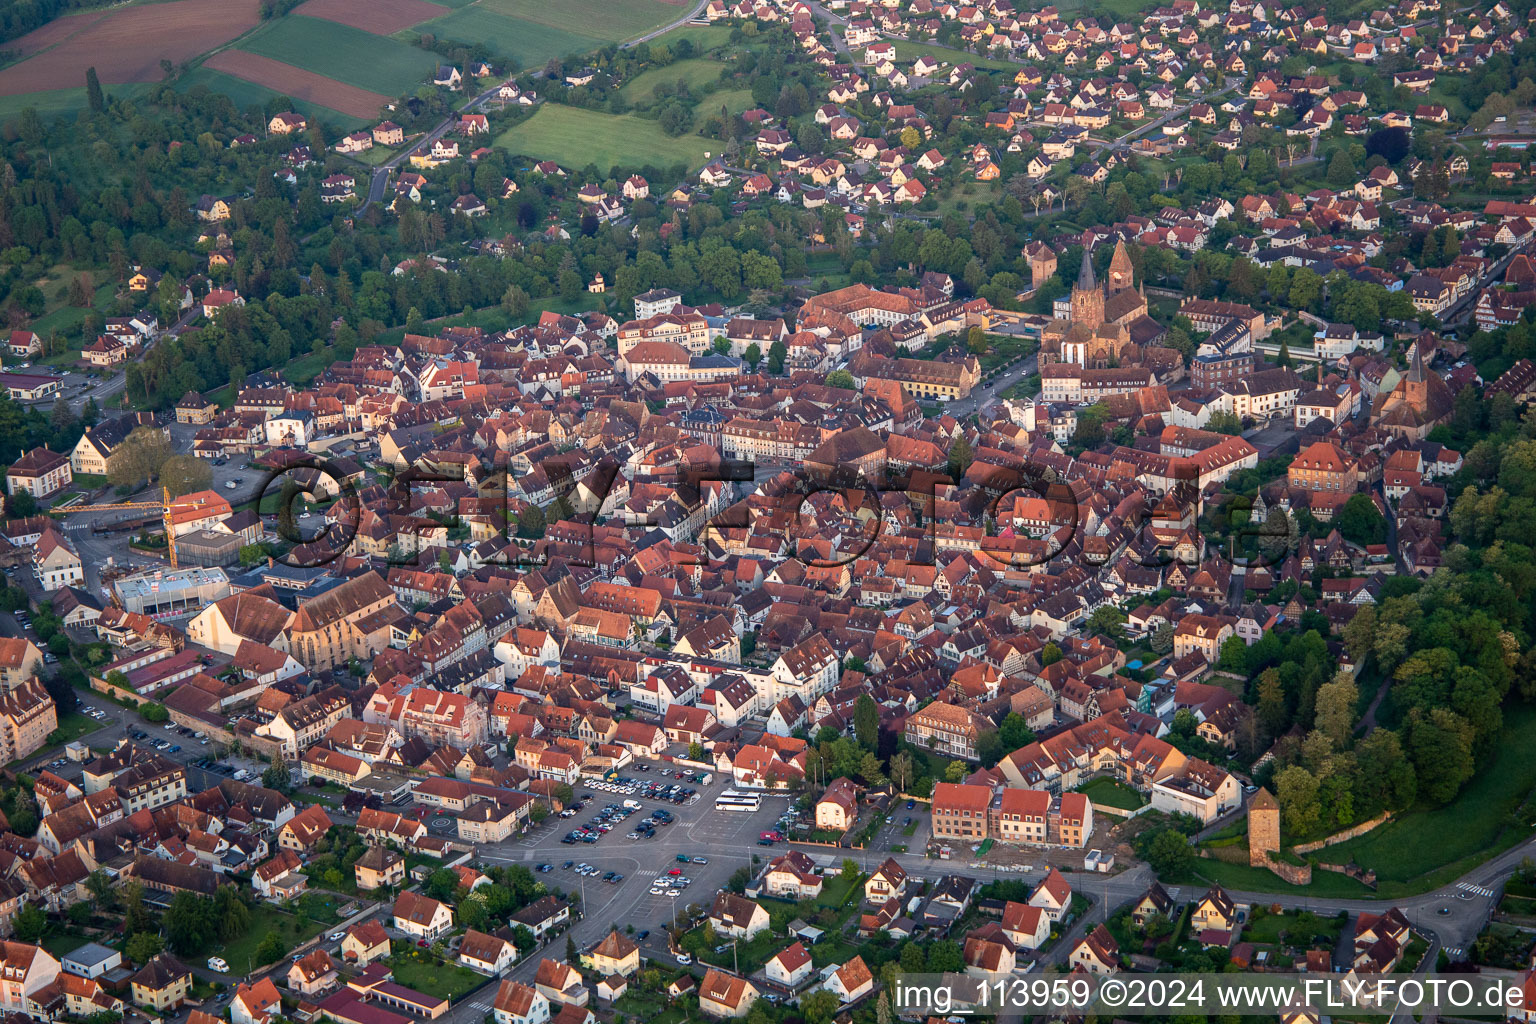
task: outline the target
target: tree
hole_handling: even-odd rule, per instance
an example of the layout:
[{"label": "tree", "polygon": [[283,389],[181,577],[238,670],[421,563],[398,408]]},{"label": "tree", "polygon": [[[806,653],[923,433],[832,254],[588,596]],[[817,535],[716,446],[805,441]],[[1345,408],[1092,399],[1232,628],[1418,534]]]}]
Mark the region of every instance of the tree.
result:
[{"label": "tree", "polygon": [[546,518],[544,512],[539,506],[530,504],[519,512],[517,516],[518,528],[518,535],[526,539],[537,539],[543,537],[546,527]]},{"label": "tree", "polygon": [[927,970],[936,973],[954,973],[964,969],[963,950],[955,940],[941,940],[930,945],[927,954]]},{"label": "tree", "polygon": [[950,475],[956,479],[961,478],[974,460],[974,455],[971,445],[963,434],[958,434],[952,443],[948,453],[948,467]]},{"label": "tree", "polygon": [[1387,536],[1387,523],[1371,497],[1359,492],[1348,499],[1339,513],[1337,525],[1342,537],[1360,546],[1384,543]]},{"label": "tree", "polygon": [[946,765],[945,774],[946,781],[953,783],[958,783],[962,781],[969,772],[968,766],[965,762],[958,760],[952,760]]},{"label": "tree", "polygon": [[1153,652],[1159,654],[1166,654],[1172,650],[1175,630],[1173,624],[1165,621],[1159,624],[1153,631],[1149,643]]},{"label": "tree", "polygon": [[913,756],[907,751],[899,751],[889,760],[889,776],[899,791],[905,791],[914,778],[915,773]]},{"label": "tree", "polygon": [[827,374],[825,381],[826,386],[849,390],[856,390],[855,379],[847,369],[838,369]]},{"label": "tree", "polygon": [[451,869],[443,868],[435,871],[429,876],[423,890],[425,894],[442,902],[451,902],[459,886],[458,876]]},{"label": "tree", "polygon": [[967,347],[970,352],[978,356],[986,354],[989,348],[989,341],[985,332],[980,326],[972,326],[967,333]]},{"label": "tree", "polygon": [[[125,953],[130,960],[141,965],[152,959],[163,950],[164,944],[160,936],[152,931],[138,931],[130,937],[125,947]],[[278,940],[278,948],[268,960],[275,959],[283,954],[282,940]]]},{"label": "tree", "polygon": [[170,441],[160,428],[141,426],[133,430],[111,455],[107,462],[107,477],[114,486],[137,486],[146,481],[153,481],[159,474],[163,465],[175,454]]},{"label": "tree", "polygon": [[1034,742],[1036,737],[1023,717],[1018,712],[1010,712],[999,725],[998,736],[1003,749],[1008,753]]},{"label": "tree", "polygon": [[779,375],[783,373],[785,361],[788,353],[787,347],[782,340],[775,340],[770,345],[768,357],[769,367],[769,373],[773,375]]},{"label": "tree", "polygon": [[704,748],[696,740],[689,743],[688,754],[689,761],[701,762],[705,756]]},{"label": "tree", "polygon": [[105,100],[96,69],[93,65],[86,70],[85,81],[89,108],[94,113],[99,113],[103,110]]},{"label": "tree", "polygon": [[836,1013],[838,1006],[838,997],[833,993],[825,989],[819,989],[801,998],[800,1003],[800,1012],[807,1024],[830,1024]]},{"label": "tree", "polygon": [[212,485],[212,472],[209,460],[190,455],[175,455],[166,460],[162,465],[159,474],[162,485],[169,489],[172,499],[195,492],[209,489]]},{"label": "tree", "polygon": [[282,957],[287,947],[276,931],[268,931],[262,939],[255,950],[254,958],[256,965],[264,965]]},{"label": "tree", "polygon": [[37,514],[37,502],[31,492],[24,490],[16,490],[7,496],[6,506],[9,516],[13,518],[23,518]]},{"label": "tree", "polygon": [[186,955],[205,947],[215,935],[211,901],[189,892],[178,892],[162,915],[162,924],[169,944],[173,951],[181,955]]},{"label": "tree", "polygon": [[879,735],[879,709],[872,696],[866,692],[857,697],[854,707],[854,715],[855,735],[858,743],[868,751],[875,751],[878,745]]},{"label": "tree", "polygon": [[1047,643],[1041,650],[1041,665],[1044,667],[1051,665],[1061,660],[1063,654],[1059,646],[1052,641]]},{"label": "tree", "polygon": [[1115,640],[1122,634],[1126,615],[1113,605],[1106,604],[1096,608],[1089,618],[1087,624],[1090,633],[1099,634]]},{"label": "tree", "polygon": [[744,359],[755,373],[758,364],[762,358],[762,352],[758,343],[754,342],[747,346],[743,354]]},{"label": "tree", "polygon": [[524,289],[515,284],[509,284],[503,294],[501,301],[503,311],[513,320],[519,320],[527,314],[530,298]]},{"label": "tree", "polygon": [[169,721],[170,717],[169,711],[162,705],[157,703],[148,703],[140,706],[139,712],[145,721],[158,724]]},{"label": "tree", "polygon": [[914,151],[921,143],[922,137],[919,131],[914,127],[909,125],[901,130],[900,137],[902,144],[909,152]]},{"label": "tree", "polygon": [[48,926],[47,914],[38,905],[27,903],[17,912],[13,919],[13,929],[15,937],[23,943],[36,943],[41,939]]},{"label": "tree", "polygon": [[1354,185],[1360,176],[1354,161],[1346,148],[1337,149],[1329,163],[1326,180],[1329,185],[1336,188],[1342,188]]},{"label": "tree", "polygon": [[1187,871],[1195,859],[1194,852],[1186,836],[1175,829],[1169,828],[1159,832],[1148,842],[1146,854],[1147,861],[1159,877],[1179,877]]},{"label": "tree", "polygon": [[1353,674],[1347,671],[1340,671],[1328,682],[1319,687],[1315,700],[1315,725],[1341,749],[1345,748],[1353,731],[1355,711],[1360,693]]},{"label": "tree", "polygon": [[285,792],[291,787],[291,776],[288,768],[281,758],[275,758],[271,764],[262,774],[262,785],[267,788]]}]

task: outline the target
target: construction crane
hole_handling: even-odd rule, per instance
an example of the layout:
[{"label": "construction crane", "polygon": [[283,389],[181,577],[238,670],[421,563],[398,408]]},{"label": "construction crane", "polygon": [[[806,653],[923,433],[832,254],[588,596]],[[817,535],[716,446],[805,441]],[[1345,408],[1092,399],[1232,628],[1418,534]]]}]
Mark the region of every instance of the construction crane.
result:
[{"label": "construction crane", "polygon": [[167,544],[169,561],[172,569],[179,568],[172,519],[172,500],[167,487],[163,487],[163,502],[134,502],[79,506],[54,510],[61,514],[115,510],[140,510],[159,509],[162,515]]}]

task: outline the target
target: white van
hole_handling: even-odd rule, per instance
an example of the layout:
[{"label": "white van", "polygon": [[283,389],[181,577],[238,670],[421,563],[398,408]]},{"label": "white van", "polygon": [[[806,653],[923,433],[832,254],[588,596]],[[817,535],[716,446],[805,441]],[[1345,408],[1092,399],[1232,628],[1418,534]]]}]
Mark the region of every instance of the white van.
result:
[{"label": "white van", "polygon": [[228,965],[224,959],[217,957],[210,957],[207,962],[207,968],[212,971],[219,973],[228,973],[229,969]]},{"label": "white van", "polygon": [[622,802],[624,807],[630,810],[641,810],[642,804],[638,801],[630,799]]}]

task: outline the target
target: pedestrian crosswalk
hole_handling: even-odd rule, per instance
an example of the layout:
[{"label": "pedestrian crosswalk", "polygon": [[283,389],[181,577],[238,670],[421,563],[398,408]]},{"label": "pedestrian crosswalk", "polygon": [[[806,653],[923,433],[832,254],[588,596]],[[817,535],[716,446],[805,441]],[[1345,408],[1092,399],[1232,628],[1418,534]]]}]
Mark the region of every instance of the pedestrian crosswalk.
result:
[{"label": "pedestrian crosswalk", "polygon": [[1459,947],[1446,947],[1444,952],[1450,961],[1455,962],[1461,959],[1464,955],[1464,950]]},{"label": "pedestrian crosswalk", "polygon": [[1491,897],[1495,895],[1494,891],[1486,887],[1465,882],[1457,883],[1456,889],[1471,893],[1477,896],[1486,897]]}]

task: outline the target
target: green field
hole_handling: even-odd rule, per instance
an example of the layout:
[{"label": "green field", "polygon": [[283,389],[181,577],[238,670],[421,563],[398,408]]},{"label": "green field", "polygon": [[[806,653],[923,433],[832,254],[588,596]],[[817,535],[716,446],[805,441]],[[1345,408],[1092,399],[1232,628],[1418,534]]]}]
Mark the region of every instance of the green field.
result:
[{"label": "green field", "polygon": [[652,46],[665,45],[669,47],[674,46],[685,39],[692,43],[697,53],[706,53],[729,45],[732,28],[724,25],[690,25],[686,24],[668,31],[650,42]]},{"label": "green field", "polygon": [[[66,115],[71,115],[87,107],[86,92],[84,88],[71,88],[7,96],[0,96],[0,123],[17,117],[27,108],[33,108],[44,120]],[[140,87],[131,85],[113,85],[105,88],[108,93],[115,96],[130,96],[135,94]]]},{"label": "green field", "polygon": [[976,55],[967,51],[951,49],[934,44],[918,43],[899,39],[894,40],[898,62],[910,62],[925,54],[952,65],[963,63],[970,63],[976,67],[990,69],[1018,69],[1022,64],[1002,59]]},{"label": "green field", "polygon": [[356,87],[391,96],[414,90],[429,80],[439,61],[435,55],[388,37],[375,35],[337,22],[295,15],[272,21],[255,30],[241,41],[239,49],[293,65]]},{"label": "green field", "polygon": [[323,925],[309,920],[301,925],[297,917],[264,903],[259,903],[250,910],[250,924],[243,935],[221,946],[214,946],[209,955],[217,954],[227,961],[233,972],[245,973],[264,965],[254,957],[256,949],[269,931],[275,931],[285,943],[285,949],[290,949],[322,931]]},{"label": "green field", "polygon": [[457,964],[443,963],[426,951],[413,949],[409,952],[391,957],[388,962],[398,983],[424,993],[453,1001],[489,982],[487,977]]},{"label": "green field", "polygon": [[1361,882],[1338,873],[1314,870],[1312,884],[1304,887],[1291,885],[1266,869],[1208,859],[1195,860],[1192,872],[1198,881],[1220,884],[1226,888],[1239,891],[1277,892],[1326,898],[1368,899],[1376,894]]},{"label": "green field", "polygon": [[502,56],[511,58],[524,68],[541,66],[550,59],[585,53],[604,45],[605,40],[559,28],[518,20],[477,3],[414,27],[401,35],[413,37],[421,33],[431,33],[440,39],[466,43],[482,43]]},{"label": "green field", "polygon": [[700,87],[718,80],[723,64],[709,58],[695,58],[648,70],[637,76],[622,87],[621,94],[630,105],[649,104],[653,97],[653,91],[658,84],[674,85],[680,80],[686,84],[691,93],[698,95]]},{"label": "green field", "polygon": [[1087,795],[1091,801],[1108,806],[1128,810],[1134,810],[1144,805],[1147,801],[1140,793],[1125,783],[1107,777],[1095,778],[1080,787],[1075,791]]},{"label": "green field", "polygon": [[656,122],[630,115],[618,116],[555,104],[545,104],[526,120],[510,128],[495,140],[497,147],[535,159],[550,159],[568,168],[581,168],[592,162],[603,172],[618,164],[668,166],[680,162],[694,167],[704,164],[706,152],[716,151],[719,144],[695,135],[686,135],[675,138],[667,136]]},{"label": "green field", "polygon": [[1327,848],[1312,855],[1336,863],[1355,862],[1377,871],[1379,888],[1385,897],[1427,891],[1445,883],[1528,836],[1530,823],[1536,816],[1526,804],[1536,786],[1536,761],[1528,753],[1536,741],[1536,708],[1514,704],[1505,710],[1505,725],[1494,760],[1480,766],[1476,776],[1449,805],[1431,810],[1413,811],[1358,838]]},{"label": "green field", "polygon": [[478,6],[524,22],[562,30],[573,25],[605,41],[618,42],[640,36],[687,14],[691,7],[664,3],[659,0],[562,0],[557,4],[542,0],[479,0]]},{"label": "green field", "polygon": [[[228,96],[237,107],[243,109],[252,106],[264,107],[269,100],[282,94],[261,85],[206,67],[198,67],[181,76],[174,84],[179,92],[187,92],[200,84],[213,92]],[[336,128],[352,130],[366,122],[327,107],[288,97],[297,112]]]}]

